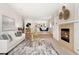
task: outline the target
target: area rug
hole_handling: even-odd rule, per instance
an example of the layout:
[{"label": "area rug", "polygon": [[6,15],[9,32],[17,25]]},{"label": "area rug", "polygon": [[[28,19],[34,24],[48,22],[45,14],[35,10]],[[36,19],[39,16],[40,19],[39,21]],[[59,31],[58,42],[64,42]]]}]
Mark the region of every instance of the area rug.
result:
[{"label": "area rug", "polygon": [[57,53],[50,42],[50,40],[48,39],[42,39],[38,38],[37,40],[33,41],[26,40],[28,41],[25,40],[22,42],[15,48],[10,52],[9,51],[9,55],[57,55]]}]

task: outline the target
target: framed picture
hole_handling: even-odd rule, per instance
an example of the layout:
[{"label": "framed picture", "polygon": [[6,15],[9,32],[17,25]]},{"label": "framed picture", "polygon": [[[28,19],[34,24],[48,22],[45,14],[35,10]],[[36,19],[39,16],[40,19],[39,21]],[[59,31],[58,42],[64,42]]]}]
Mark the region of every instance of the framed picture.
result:
[{"label": "framed picture", "polygon": [[14,19],[4,15],[2,15],[2,31],[14,31],[15,29],[15,20]]}]

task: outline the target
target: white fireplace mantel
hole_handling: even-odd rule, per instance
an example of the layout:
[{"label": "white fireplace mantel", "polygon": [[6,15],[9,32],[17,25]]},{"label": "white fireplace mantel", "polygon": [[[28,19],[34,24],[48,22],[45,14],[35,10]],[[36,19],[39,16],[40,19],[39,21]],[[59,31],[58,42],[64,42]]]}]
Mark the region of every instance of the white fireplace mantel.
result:
[{"label": "white fireplace mantel", "polygon": [[58,23],[59,25],[64,24],[75,23],[79,22],[78,18],[77,20],[58,20]]}]

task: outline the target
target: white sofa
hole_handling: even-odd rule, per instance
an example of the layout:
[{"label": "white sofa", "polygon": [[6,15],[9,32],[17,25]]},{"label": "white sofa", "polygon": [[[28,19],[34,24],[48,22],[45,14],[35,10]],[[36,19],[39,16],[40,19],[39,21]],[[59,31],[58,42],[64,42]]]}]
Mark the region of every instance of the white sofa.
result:
[{"label": "white sofa", "polygon": [[0,53],[7,53],[15,47],[25,39],[25,34],[20,35],[22,36],[17,37],[14,32],[8,32],[8,33],[4,33],[0,34],[0,35],[5,34],[7,35],[8,34],[12,37],[12,40],[10,40],[10,38],[7,40],[0,40]]}]

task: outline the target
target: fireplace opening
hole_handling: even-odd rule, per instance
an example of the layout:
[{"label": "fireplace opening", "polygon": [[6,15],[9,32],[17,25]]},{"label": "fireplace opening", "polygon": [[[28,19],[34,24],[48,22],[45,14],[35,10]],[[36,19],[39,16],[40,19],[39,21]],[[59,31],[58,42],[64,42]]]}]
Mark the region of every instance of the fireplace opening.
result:
[{"label": "fireplace opening", "polygon": [[69,37],[70,32],[69,34],[70,31],[69,28],[64,28],[62,29],[61,30],[61,39],[69,43],[70,42]]}]

